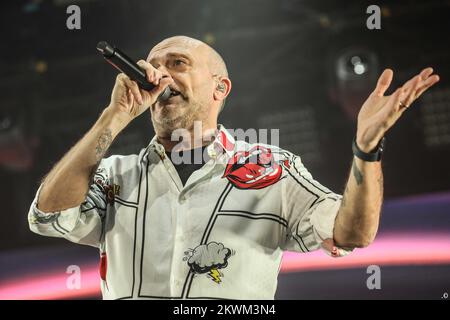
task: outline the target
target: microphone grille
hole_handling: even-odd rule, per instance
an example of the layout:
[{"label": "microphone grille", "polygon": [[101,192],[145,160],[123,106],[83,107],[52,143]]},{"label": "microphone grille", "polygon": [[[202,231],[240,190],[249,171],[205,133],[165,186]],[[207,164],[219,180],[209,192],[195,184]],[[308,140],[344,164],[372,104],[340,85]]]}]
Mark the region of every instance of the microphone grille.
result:
[{"label": "microphone grille", "polygon": [[98,51],[100,51],[103,55],[107,56],[111,56],[114,52],[114,48],[105,41],[100,41],[99,43],[98,41],[97,47],[96,47]]}]

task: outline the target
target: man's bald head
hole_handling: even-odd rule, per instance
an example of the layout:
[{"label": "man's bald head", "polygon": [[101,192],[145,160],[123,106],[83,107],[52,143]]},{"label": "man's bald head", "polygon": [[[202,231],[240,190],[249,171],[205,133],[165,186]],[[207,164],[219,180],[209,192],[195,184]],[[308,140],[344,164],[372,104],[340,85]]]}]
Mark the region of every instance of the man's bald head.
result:
[{"label": "man's bald head", "polygon": [[228,77],[228,73],[226,65],[223,59],[219,53],[213,48],[207,44],[197,39],[186,36],[179,35],[167,38],[163,40],[151,49],[149,56],[150,56],[157,51],[161,50],[170,46],[178,46],[188,48],[193,48],[201,54],[207,59],[208,66],[212,74],[222,76]]},{"label": "man's bald head", "polygon": [[208,49],[209,57],[208,55],[209,66],[212,73],[215,74],[222,76],[228,77],[228,73],[226,65],[223,59],[219,53],[214,49],[208,45],[204,44]]},{"label": "man's bald head", "polygon": [[209,128],[215,128],[218,115],[223,108],[225,100],[231,89],[231,82],[229,78],[225,62],[217,51],[202,41],[186,36],[175,36],[163,40],[153,47],[149,54],[147,61],[166,76],[170,76],[174,80],[171,86],[172,91],[177,93],[165,101],[158,101],[151,107],[152,119],[156,131],[169,133],[178,128],[185,128],[190,129],[195,121],[201,121]]}]

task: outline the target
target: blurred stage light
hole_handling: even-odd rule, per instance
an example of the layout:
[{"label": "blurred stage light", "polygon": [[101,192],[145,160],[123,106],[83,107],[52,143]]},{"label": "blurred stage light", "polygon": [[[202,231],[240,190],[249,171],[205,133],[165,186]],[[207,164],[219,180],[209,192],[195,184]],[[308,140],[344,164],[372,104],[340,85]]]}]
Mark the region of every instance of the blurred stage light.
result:
[{"label": "blurred stage light", "polygon": [[353,65],[353,70],[357,75],[361,75],[367,71],[367,64],[363,63],[360,57],[358,56],[353,56],[350,60]]},{"label": "blurred stage light", "polygon": [[450,263],[450,251],[447,249],[450,244],[450,236],[446,233],[406,233],[396,232],[394,233],[378,235],[376,240],[369,247],[362,250],[357,249],[348,256],[330,260],[330,258],[320,251],[309,253],[306,255],[290,252],[285,252],[283,256],[283,261],[280,272],[286,272],[311,271],[331,269],[339,269],[365,267],[369,265],[391,266],[414,265],[445,265]]},{"label": "blurred stage light", "polygon": [[13,120],[11,116],[9,115],[4,115],[0,114],[0,135],[2,132],[6,132],[11,129],[13,122]]},{"label": "blurred stage light", "polygon": [[348,118],[353,121],[356,121],[359,110],[370,92],[372,87],[376,81],[379,71],[379,63],[377,55],[373,52],[367,49],[361,48],[349,48],[344,50],[335,58],[334,65],[333,85],[332,92],[333,99],[341,107]]},{"label": "blurred stage light", "polygon": [[424,94],[422,101],[424,108],[420,108],[422,117],[424,140],[426,147],[437,147],[450,145],[450,87],[446,88],[436,88]]},{"label": "blurred stage light", "polygon": [[319,23],[321,27],[326,28],[330,27],[331,26],[331,22],[329,17],[327,16],[329,15],[321,14],[319,16]]},{"label": "blurred stage light", "polygon": [[27,137],[23,129],[24,118],[21,113],[13,108],[3,109],[0,113],[0,165],[10,171],[26,171],[32,167],[34,156],[33,148],[37,142],[36,138]]},{"label": "blurred stage light", "polygon": [[206,33],[203,37],[203,41],[209,45],[212,46],[215,44],[216,40],[216,38],[214,34],[210,32]]},{"label": "blurred stage light", "polygon": [[382,17],[389,18],[387,17],[391,17],[392,13],[390,7],[384,6],[383,7],[382,5],[381,10]]},{"label": "blurred stage light", "polygon": [[41,6],[42,0],[31,0],[26,2],[22,7],[23,12],[28,14],[37,12],[40,8]]},{"label": "blurred stage light", "polygon": [[364,50],[358,49],[360,50],[350,50],[342,53],[338,58],[335,65],[336,69],[336,73],[339,80],[344,81],[353,81],[351,80],[359,81],[364,78],[364,74],[372,72],[378,68],[378,60],[376,55],[372,52]]},{"label": "blurred stage light", "polygon": [[48,63],[46,61],[38,60],[40,61],[36,61],[33,66],[34,69],[37,73],[42,74],[46,72],[47,72],[48,68]]}]

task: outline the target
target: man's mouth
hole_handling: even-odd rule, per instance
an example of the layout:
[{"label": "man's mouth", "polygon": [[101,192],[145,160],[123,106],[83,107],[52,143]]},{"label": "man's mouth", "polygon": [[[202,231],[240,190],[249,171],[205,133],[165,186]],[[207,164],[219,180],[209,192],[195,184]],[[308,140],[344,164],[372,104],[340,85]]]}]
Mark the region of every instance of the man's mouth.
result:
[{"label": "man's mouth", "polygon": [[184,95],[179,91],[178,90],[171,87],[169,87],[170,91],[170,96],[165,100],[158,100],[159,104],[161,107],[173,104],[177,104],[184,100],[185,100]]}]

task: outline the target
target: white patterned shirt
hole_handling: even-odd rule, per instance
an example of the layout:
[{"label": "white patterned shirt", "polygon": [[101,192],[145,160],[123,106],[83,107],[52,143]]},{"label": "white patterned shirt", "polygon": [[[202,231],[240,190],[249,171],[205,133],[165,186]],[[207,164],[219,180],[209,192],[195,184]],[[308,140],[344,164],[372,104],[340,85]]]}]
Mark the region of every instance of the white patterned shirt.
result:
[{"label": "white patterned shirt", "polygon": [[349,252],[333,245],[333,227],[342,197],[318,183],[304,167],[299,157],[276,146],[236,141],[223,126],[219,126],[215,140],[206,148],[210,159],[201,169],[193,172],[184,186],[163,147],[154,137],[148,146],[137,155],[120,156],[115,154],[101,161],[84,203],[60,212],[44,213],[37,208],[38,190],[28,215],[31,231],[45,236],[62,237],[73,242],[98,247],[101,259],[100,270],[103,299],[273,299],[276,291],[277,279],[284,250],[308,252],[322,248],[335,257],[344,255]]}]

